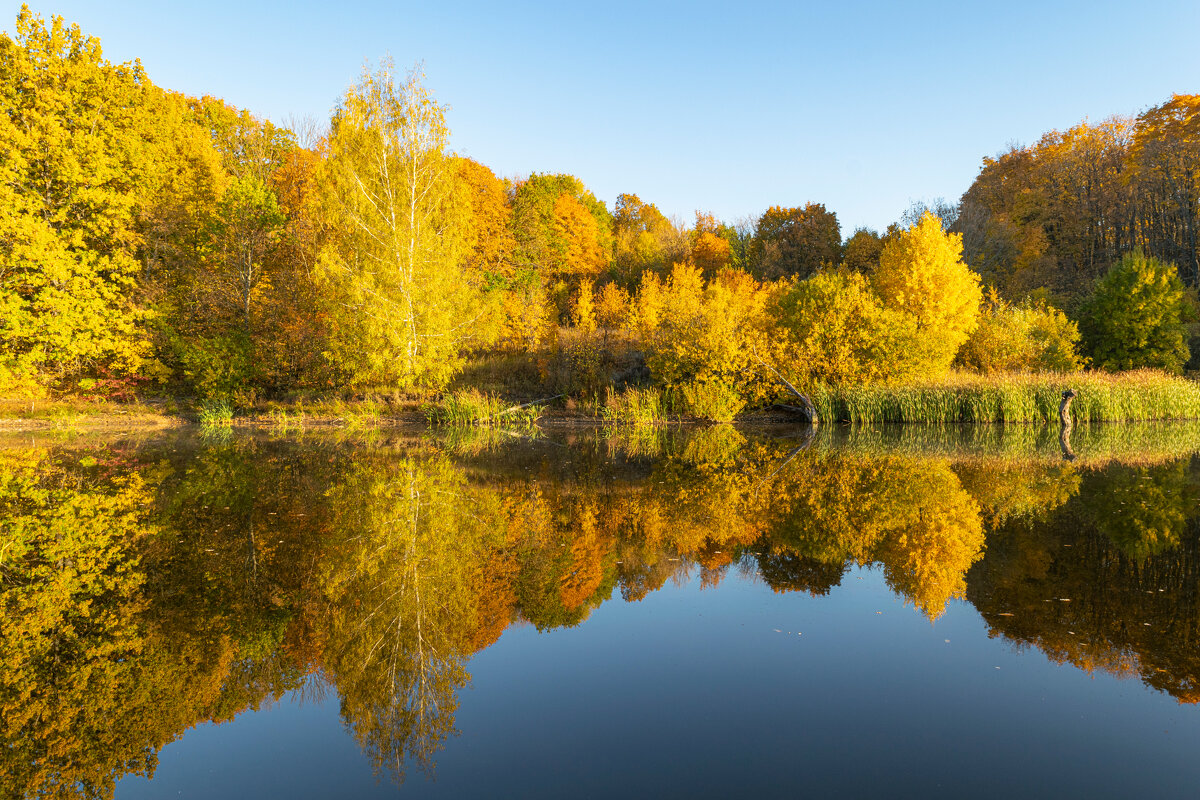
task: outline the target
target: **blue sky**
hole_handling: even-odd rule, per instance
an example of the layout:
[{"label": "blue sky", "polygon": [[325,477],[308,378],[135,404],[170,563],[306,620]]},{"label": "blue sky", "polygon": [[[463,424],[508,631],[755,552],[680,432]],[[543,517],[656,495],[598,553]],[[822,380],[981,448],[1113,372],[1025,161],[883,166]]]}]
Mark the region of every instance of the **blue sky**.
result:
[{"label": "blue sky", "polygon": [[[400,68],[423,60],[429,86],[449,105],[453,148],[508,176],[569,171],[611,206],[618,193],[630,192],[689,222],[696,208],[728,220],[757,215],[768,206],[821,202],[837,213],[846,236],[859,224],[883,229],[914,200],[957,199],[977,173],[982,157],[1082,120],[1136,112],[1178,93],[1200,93],[1200,2],[972,3],[676,3],[230,2],[186,3],[138,0],[32,0],[34,12],[61,15],[99,38],[112,61],[140,58],[156,84],[194,94],[212,94],[276,121],[308,115],[324,118],[366,61],[390,54]],[[11,31],[20,3],[5,1],[4,30]]]}]

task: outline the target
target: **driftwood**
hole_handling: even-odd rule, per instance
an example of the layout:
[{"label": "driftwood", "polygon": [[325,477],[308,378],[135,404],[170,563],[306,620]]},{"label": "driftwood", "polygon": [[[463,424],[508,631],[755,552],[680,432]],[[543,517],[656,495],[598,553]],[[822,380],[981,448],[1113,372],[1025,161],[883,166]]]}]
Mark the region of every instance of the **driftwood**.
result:
[{"label": "driftwood", "polygon": [[753,355],[760,365],[769,370],[800,402],[800,406],[795,406],[775,403],[772,407],[778,408],[799,414],[809,424],[815,426],[819,424],[819,420],[816,409],[810,398],[802,393],[794,386],[777,370],[752,351]]},{"label": "driftwood", "polygon": [[481,418],[480,421],[494,419],[519,410],[551,401],[564,396],[562,393],[554,396],[540,399],[517,405],[512,406],[489,416]]}]

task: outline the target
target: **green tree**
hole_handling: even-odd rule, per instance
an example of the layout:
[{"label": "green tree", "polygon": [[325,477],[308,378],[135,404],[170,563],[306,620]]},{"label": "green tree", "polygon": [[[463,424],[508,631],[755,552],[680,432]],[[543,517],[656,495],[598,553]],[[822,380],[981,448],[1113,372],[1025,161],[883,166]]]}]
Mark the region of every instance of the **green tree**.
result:
[{"label": "green tree", "polygon": [[1184,319],[1192,310],[1182,282],[1174,266],[1136,251],[1121,258],[1096,285],[1094,293],[1084,306],[1081,328],[1087,348],[1095,366],[1112,371],[1149,367],[1179,374],[1189,357]]}]

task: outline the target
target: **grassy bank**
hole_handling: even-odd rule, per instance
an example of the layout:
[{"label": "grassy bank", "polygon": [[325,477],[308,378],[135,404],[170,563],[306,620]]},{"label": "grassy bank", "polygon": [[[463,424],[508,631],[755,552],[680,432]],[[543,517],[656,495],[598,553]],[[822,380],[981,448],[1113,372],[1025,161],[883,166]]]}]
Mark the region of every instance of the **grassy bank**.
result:
[{"label": "grassy bank", "polygon": [[873,385],[814,390],[812,399],[822,421],[864,424],[893,423],[949,424],[954,423],[1038,423],[1057,422],[1061,393],[1069,387],[1078,393],[1070,409],[1075,423],[1200,419],[1200,383],[1147,370],[1124,373],[1022,374],[982,375],[954,374],[936,382],[894,386]]},{"label": "grassy bank", "polygon": [[[601,424],[612,427],[665,425],[712,420],[683,414],[667,393],[659,387],[631,385],[619,390],[609,388],[602,397],[554,395],[532,400],[547,388],[522,384],[520,392],[483,391],[473,387],[457,388],[429,400],[385,392],[353,397],[314,394],[238,409],[222,403],[161,399],[124,403],[67,398],[39,401],[0,401],[0,428],[156,427],[194,423],[207,427],[256,427],[284,431],[315,427],[367,428],[422,425],[468,427],[493,426],[526,428],[538,424]],[[1200,420],[1200,382],[1146,370],[1117,374],[1103,373],[975,375],[957,372],[936,381],[898,385],[872,385],[808,388],[821,422],[866,425],[889,423],[933,425],[959,424],[1057,424],[1061,393],[1069,387],[1077,393],[1071,409],[1075,423]],[[738,422],[794,422],[789,415],[769,410],[739,414]]]}]

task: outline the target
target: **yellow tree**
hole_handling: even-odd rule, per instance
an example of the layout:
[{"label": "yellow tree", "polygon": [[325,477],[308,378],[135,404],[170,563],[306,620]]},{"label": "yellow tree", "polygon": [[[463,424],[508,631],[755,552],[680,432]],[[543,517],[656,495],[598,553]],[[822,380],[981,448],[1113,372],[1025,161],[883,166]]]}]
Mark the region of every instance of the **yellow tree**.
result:
[{"label": "yellow tree", "polygon": [[486,166],[468,158],[455,158],[458,176],[470,205],[472,218],[472,249],[467,264],[469,270],[481,272],[503,281],[510,281],[514,276],[514,250],[517,245],[511,229],[511,211],[507,203],[506,182],[501,180]]},{"label": "yellow tree", "polygon": [[9,384],[46,387],[79,376],[92,366],[136,373],[150,353],[140,326],[145,317],[132,300],[137,271],[135,222],[140,180],[145,171],[146,140],[155,137],[144,115],[146,96],[153,90],[138,63],[114,66],[103,59],[99,41],[54,17],[49,28],[25,6],[17,20],[15,39],[0,33],[0,307],[0,392]]},{"label": "yellow tree", "polygon": [[454,163],[446,154],[448,136],[443,107],[435,101],[416,69],[398,84],[391,63],[384,63],[375,73],[367,71],[347,93],[333,118],[329,141],[326,179],[334,230],[318,268],[335,293],[342,312],[334,321],[330,345],[331,358],[353,383],[411,388],[443,386],[461,365],[463,347],[484,336],[486,313],[481,286],[462,270],[469,246],[470,207],[458,189]]},{"label": "yellow tree", "polygon": [[896,310],[911,318],[916,328],[916,345],[926,370],[939,373],[949,367],[960,347],[976,326],[982,294],[979,278],[962,260],[962,234],[944,232],[937,216],[927,211],[913,227],[900,233],[884,246],[878,267],[873,274],[873,283],[885,307]]},{"label": "yellow tree", "polygon": [[593,298],[593,282],[585,279],[581,281],[572,306],[572,320],[577,328],[583,333],[591,333],[596,330],[597,324],[595,304]]},{"label": "yellow tree", "polygon": [[586,207],[571,195],[564,193],[556,199],[553,209],[553,230],[559,247],[555,261],[556,271],[563,274],[581,276],[587,278],[594,277],[606,263],[605,253],[600,243],[598,226],[595,219]]}]

